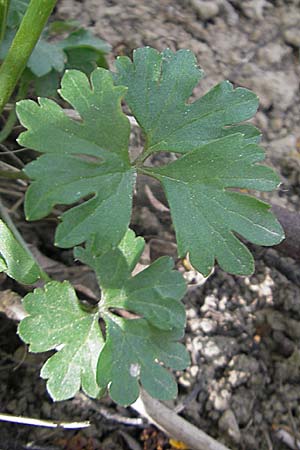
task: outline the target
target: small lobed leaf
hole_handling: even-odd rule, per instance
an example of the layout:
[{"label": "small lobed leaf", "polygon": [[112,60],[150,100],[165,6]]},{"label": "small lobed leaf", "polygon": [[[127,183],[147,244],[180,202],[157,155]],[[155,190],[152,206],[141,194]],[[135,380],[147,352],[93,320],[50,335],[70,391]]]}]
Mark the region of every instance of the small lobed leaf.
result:
[{"label": "small lobed leaf", "polygon": [[[70,283],[49,282],[44,289],[38,289],[24,298],[24,307],[28,315],[19,325],[19,333],[21,338],[30,345],[30,350],[34,352],[57,351],[47,361],[41,371],[42,377],[48,379],[47,389],[54,400],[64,400],[74,396],[81,387],[89,395],[93,397],[99,396],[108,388],[111,396],[116,402],[125,405],[132,403],[139,396],[139,383],[152,395],[165,400],[176,396],[177,390],[175,379],[166,368],[183,369],[189,364],[188,355],[183,345],[177,342],[183,335],[185,320],[184,310],[180,300],[185,291],[185,284],[181,275],[172,270],[172,265],[168,258],[162,258],[134,277],[130,273],[144,243],[141,238],[135,238],[133,231],[128,231],[118,249],[113,250],[99,256],[92,253],[93,245],[88,245],[86,249],[77,248],[75,254],[81,260],[90,264],[101,282],[102,294],[100,303],[92,310],[83,309]],[[99,324],[99,318],[104,319],[106,330],[104,340]],[[122,317],[122,312],[127,314],[128,318]],[[139,315],[132,317],[132,312]]]},{"label": "small lobed leaf", "polygon": [[134,277],[130,276],[133,269],[132,261],[137,261],[137,256],[140,256],[142,238],[134,238],[134,234],[131,230],[125,235],[118,248],[97,256],[91,254],[90,249],[76,248],[75,257],[92,267],[95,272],[102,290],[102,296],[100,307],[124,309],[132,312],[144,318],[155,327],[165,330],[169,330],[174,328],[183,329],[185,322],[185,313],[183,305],[180,301],[185,292],[186,287],[181,274],[173,269],[174,264],[171,258],[167,257],[160,258]]},{"label": "small lobed leaf", "polygon": [[[40,39],[36,45],[27,63],[27,68],[30,69],[32,76],[39,78],[44,76],[48,74],[52,71],[61,72],[64,70],[66,57],[63,51],[53,43],[49,43],[42,39]],[[5,34],[3,41],[1,42],[0,51],[0,58],[2,61],[5,57],[11,45],[17,31],[13,29],[8,29]],[[42,80],[40,80],[41,85]]]},{"label": "small lobed leaf", "polygon": [[23,246],[19,243],[5,223],[0,219],[0,271],[4,272],[12,278],[23,284],[34,284],[41,276],[41,270],[33,258]]},{"label": "small lobed leaf", "polygon": [[80,70],[89,75],[96,67],[100,66],[108,69],[108,66],[105,57],[106,54],[111,51],[111,46],[101,39],[95,36],[86,29],[81,28],[74,31],[65,39],[57,44],[59,48],[63,49],[67,57],[67,61],[66,68],[70,68]]},{"label": "small lobed leaf", "polygon": [[101,394],[97,384],[95,375],[98,358],[103,345],[103,337],[98,323],[99,315],[98,311],[92,313],[83,310],[72,286],[67,282],[50,282],[42,289],[37,289],[25,297],[23,303],[25,309],[29,316],[24,318],[20,323],[18,331],[20,336],[25,342],[30,344],[30,352],[45,352],[51,350],[59,350],[48,359],[42,369],[41,374],[43,378],[48,379],[47,388],[53,400],[63,400],[73,397],[81,387],[90,397],[96,397]]},{"label": "small lobed leaf", "polygon": [[106,324],[106,343],[98,361],[97,378],[100,388],[109,385],[109,392],[112,399],[116,402],[126,406],[134,402],[139,394],[139,380],[148,393],[154,397],[163,400],[175,398],[177,394],[177,385],[174,378],[160,363],[178,370],[184,369],[189,363],[188,355],[183,345],[175,342],[183,336],[177,330],[171,331],[162,331],[150,325],[147,321],[142,319],[126,320],[119,317],[104,316]]},{"label": "small lobed leaf", "polygon": [[70,33],[68,37],[62,41],[58,42],[58,46],[64,50],[79,47],[91,48],[102,52],[107,53],[111,51],[111,47],[108,43],[101,39],[95,36],[89,31],[83,28],[74,31]]},{"label": "small lobed leaf", "polygon": [[40,39],[36,45],[27,63],[27,66],[36,77],[42,77],[54,70],[58,72],[63,72],[65,65],[65,55],[63,51],[59,48],[55,44],[49,43],[42,39]]},{"label": "small lobed leaf", "polygon": [[29,130],[19,136],[19,143],[46,154],[26,166],[25,171],[33,181],[26,194],[25,205],[26,217],[30,220],[36,220],[50,213],[53,206],[57,204],[73,204],[88,196],[87,200],[70,209],[62,215],[62,221],[56,231],[56,244],[62,247],[71,247],[85,241],[94,235],[99,248],[105,249],[118,244],[125,233],[130,221],[132,193],[135,173],[129,162],[128,151],[128,144],[130,128],[128,120],[121,110],[120,101],[126,89],[114,86],[111,75],[105,69],[96,69],[91,76],[91,84],[86,76],[78,71],[67,71],[63,77],[60,95],[74,107],[80,115],[82,121],[76,121],[68,118],[56,103],[48,99],[39,99],[39,105],[29,100],[18,102],[17,111],[20,121]]},{"label": "small lobed leaf", "polygon": [[[146,150],[147,154],[159,151],[167,151],[181,153],[186,153],[208,142],[239,131],[239,127],[230,127],[252,117],[258,108],[258,97],[252,92],[243,88],[234,89],[228,81],[221,82],[201,98],[191,103],[187,101],[191,95],[194,88],[202,77],[204,73],[198,68],[195,56],[188,50],[180,50],[175,53],[168,49],[160,53],[155,49],[147,47],[135,50],[132,61],[127,57],[118,57],[116,64],[117,72],[115,76],[116,83],[127,87],[126,101],[145,134],[146,138]],[[249,125],[242,131],[257,139],[258,131],[253,126]]]}]

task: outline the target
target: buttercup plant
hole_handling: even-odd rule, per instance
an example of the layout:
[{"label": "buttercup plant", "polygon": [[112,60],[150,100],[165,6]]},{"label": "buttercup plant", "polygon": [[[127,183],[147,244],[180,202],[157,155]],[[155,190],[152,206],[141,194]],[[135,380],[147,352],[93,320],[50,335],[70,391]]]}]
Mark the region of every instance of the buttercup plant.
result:
[{"label": "buttercup plant", "polygon": [[[79,70],[67,70],[62,79],[59,94],[74,110],[80,120],[71,119],[56,101],[46,98],[19,101],[17,105],[17,115],[25,130],[18,138],[19,144],[39,152],[40,156],[25,167],[21,175],[31,181],[25,197],[25,213],[27,220],[37,220],[47,216],[55,205],[62,204],[71,206],[62,214],[55,236],[55,244],[62,248],[74,248],[74,257],[94,270],[101,289],[101,298],[96,306],[90,309],[84,308],[69,282],[50,281],[42,288],[36,289],[23,299],[27,315],[19,325],[19,334],[33,352],[56,351],[43,366],[41,376],[47,380],[48,391],[54,400],[63,400],[73,397],[81,387],[90,397],[99,397],[107,391],[115,402],[128,406],[138,398],[140,384],[151,396],[161,399],[174,398],[177,394],[176,382],[168,369],[181,370],[189,365],[189,356],[180,341],[184,334],[185,314],[181,300],[185,292],[185,284],[181,275],[173,269],[173,261],[167,257],[161,257],[137,275],[131,276],[144,248],[144,240],[129,229],[134,185],[139,174],[153,177],[161,183],[170,207],[180,258],[188,253],[192,265],[204,275],[208,275],[216,261],[223,270],[239,275],[250,275],[254,269],[253,257],[238,235],[258,245],[277,245],[283,238],[282,228],[270,211],[270,206],[248,194],[245,190],[271,191],[279,185],[279,179],[272,169],[260,164],[265,154],[258,144],[260,133],[253,125],[243,123],[254,115],[259,104],[255,94],[245,88],[235,88],[225,80],[199,99],[190,102],[192,91],[203,75],[193,54],[187,49],[174,53],[168,49],[162,52],[148,47],[135,50],[132,60],[125,56],[117,59],[115,73],[99,67],[88,76]],[[144,149],[134,162],[129,160],[130,123],[121,106],[122,100],[126,103],[141,129],[145,139]],[[176,152],[178,159],[160,167],[153,167],[145,161],[156,152]],[[6,256],[0,247],[0,268],[7,271]],[[99,319],[105,323],[105,334],[99,324]]]}]

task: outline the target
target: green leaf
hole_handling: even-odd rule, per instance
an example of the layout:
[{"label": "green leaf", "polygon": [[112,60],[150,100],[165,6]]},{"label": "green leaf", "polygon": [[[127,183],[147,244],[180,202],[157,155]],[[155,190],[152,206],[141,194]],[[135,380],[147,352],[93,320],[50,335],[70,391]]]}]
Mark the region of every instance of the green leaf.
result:
[{"label": "green leaf", "polygon": [[231,188],[253,189],[267,191],[274,189],[279,184],[279,179],[272,169],[256,164],[264,158],[264,151],[255,144],[248,144],[241,134],[235,134],[205,145],[189,153],[172,163],[160,168],[144,169],[144,172],[159,179],[163,185],[170,207],[177,238],[179,255],[183,256],[189,251],[192,265],[202,273],[207,276],[212,268],[216,259],[221,267],[228,272],[244,275],[252,273],[254,268],[252,255],[236,236],[236,232],[251,242],[260,245],[274,245],[279,243],[284,237],[282,228],[270,211],[268,205],[250,196],[237,192]]},{"label": "green leaf", "polygon": [[19,243],[10,230],[2,220],[0,220],[0,271],[4,272],[12,278],[23,284],[34,284],[41,276],[41,270],[27,250],[23,248],[21,244]]},{"label": "green leaf", "polygon": [[67,56],[67,68],[80,70],[89,75],[97,66],[108,68],[108,65],[105,58],[106,54],[111,51],[111,46],[101,39],[92,35],[88,30],[82,28],[73,32],[64,40],[58,43],[58,46],[63,49]]},{"label": "green leaf", "polygon": [[51,70],[50,72],[45,75],[41,77],[34,77],[34,82],[35,94],[39,97],[57,97],[57,91],[59,87],[60,81],[60,77],[58,72],[54,70]]},{"label": "green leaf", "polygon": [[34,75],[38,77],[42,77],[52,71],[53,69],[58,72],[62,72],[64,68],[65,62],[65,56],[63,51],[54,44],[49,43],[41,39],[37,44],[34,49],[27,63],[27,67],[31,70]]},{"label": "green leaf", "polygon": [[73,32],[65,39],[57,44],[61,49],[66,50],[76,48],[91,48],[102,52],[107,53],[111,51],[111,46],[100,38],[93,36],[93,34],[87,30],[82,28]]},{"label": "green leaf", "polygon": [[72,31],[76,29],[80,28],[80,22],[76,20],[72,19],[69,19],[65,20],[58,20],[50,22],[47,27],[47,32],[54,35]]},{"label": "green leaf", "polygon": [[[94,310],[83,309],[73,289],[68,282],[61,283],[55,282],[48,283],[44,289],[38,289],[24,298],[24,308],[29,315],[19,324],[19,334],[24,341],[30,344],[30,350],[34,352],[57,351],[44,365],[41,373],[42,377],[48,379],[47,389],[54,400],[64,400],[74,396],[81,386],[88,395],[95,397],[102,394],[108,386],[112,398],[118,403],[126,405],[135,401],[139,394],[139,381],[151,395],[163,399],[175,397],[177,392],[175,380],[165,367],[169,367],[178,370],[184,369],[189,363],[188,355],[183,345],[176,342],[182,338],[185,321],[184,309],[180,301],[185,291],[185,284],[181,275],[171,269],[173,264],[169,258],[162,258],[134,277],[131,276],[131,269],[143,250],[144,241],[129,230],[124,237],[118,248],[98,256],[92,252],[93,246],[89,244],[85,249],[77,247],[75,254],[80,260],[88,264],[94,269],[101,284],[101,300]],[[100,318],[104,320],[106,329],[104,341],[99,324]],[[122,312],[139,314],[134,318],[119,317]]]},{"label": "green leaf", "polygon": [[[106,337],[105,344],[99,359],[97,373],[99,386],[103,388],[109,385],[109,391],[113,400],[120,404],[127,405],[135,401],[139,394],[138,380],[151,395],[163,399],[175,398],[177,392],[177,387],[174,379],[168,371],[158,363],[177,370],[184,369],[190,362],[184,346],[176,342],[182,337],[185,323],[185,314],[183,306],[180,301],[184,294],[186,289],[182,276],[177,272],[172,270],[174,263],[169,257],[160,258],[147,268],[133,277],[130,274],[143,249],[143,238],[135,238],[133,231],[128,231],[117,249],[96,257],[91,252],[91,247],[76,249],[75,256],[92,267],[96,272],[102,292],[102,296],[99,307],[106,325]],[[140,317],[133,319],[124,319],[112,312],[116,310],[126,310]]]},{"label": "green leaf", "polygon": [[26,166],[25,173],[34,180],[27,192],[25,202],[26,217],[30,220],[35,220],[47,215],[55,204],[73,204],[81,199],[85,200],[63,214],[56,233],[56,244],[62,247],[70,247],[85,241],[95,234],[96,245],[103,251],[119,243],[128,228],[131,212],[132,190],[136,173],[129,163],[128,148],[130,128],[128,120],[121,110],[120,101],[126,89],[119,87],[114,87],[111,75],[105,69],[98,69],[93,72],[90,85],[88,78],[82,73],[77,71],[67,71],[63,77],[60,95],[76,109],[82,120],[76,121],[68,118],[57,104],[47,99],[40,99],[38,104],[29,100],[18,102],[17,111],[20,121],[28,129],[18,140],[20,144],[46,154]]},{"label": "green leaf", "polygon": [[84,48],[78,47],[80,48],[74,47],[76,48],[71,48],[64,51],[67,57],[67,61],[66,66],[67,69],[76,69],[81,71],[88,75],[90,75],[93,70],[98,67],[103,67],[107,69],[108,65],[103,52],[100,52],[91,48]]},{"label": "green leaf", "polygon": [[[42,39],[40,39],[33,51],[27,63],[27,68],[29,68],[34,76],[38,77],[42,77],[54,70],[58,72],[62,72],[64,70],[66,57],[63,51],[55,44],[49,43]],[[15,35],[17,31],[8,29],[1,44],[0,53],[0,58],[2,61],[5,57],[11,45]]]},{"label": "green leaf", "polygon": [[166,330],[176,328],[183,329],[185,322],[185,312],[180,300],[184,295],[186,288],[181,275],[177,272],[172,270],[174,264],[171,258],[165,257],[160,258],[143,271],[131,278],[131,273],[142,251],[143,238],[134,238],[134,234],[131,230],[125,235],[118,248],[95,257],[88,246],[86,250],[78,247],[75,252],[76,258],[91,266],[96,273],[102,292],[102,302],[106,308],[117,308],[125,309],[145,318],[154,326]]},{"label": "green leaf", "polygon": [[7,22],[7,26],[11,28],[15,28],[18,27],[24,15],[29,4],[30,0],[10,0],[9,4],[9,8]]},{"label": "green leaf", "polygon": [[98,385],[104,388],[109,383],[109,392],[112,399],[116,402],[126,406],[134,402],[139,394],[139,380],[148,393],[154,397],[163,400],[175,398],[177,394],[177,386],[173,377],[159,362],[178,370],[184,369],[189,363],[187,353],[183,345],[175,342],[183,336],[178,330],[170,331],[161,331],[151,326],[144,319],[126,320],[119,317],[104,316],[106,324],[106,343],[98,361],[97,376]]},{"label": "green leaf", "polygon": [[[180,50],[174,54],[170,49],[160,53],[154,49],[147,47],[134,51],[133,62],[127,57],[119,57],[116,62],[117,72],[115,79],[118,84],[128,86],[126,101],[146,136],[146,146],[145,153],[149,154],[159,151],[168,151],[180,153],[186,153],[208,142],[239,131],[236,127],[228,128],[228,126],[236,124],[252,117],[258,108],[258,97],[252,92],[243,88],[234,89],[228,81],[221,82],[201,98],[191,103],[187,101],[191,95],[194,88],[203,75],[202,71],[198,69],[195,56],[188,50]],[[250,124],[247,132],[253,135],[254,131],[250,131]]]},{"label": "green leaf", "polygon": [[18,331],[20,336],[26,343],[30,343],[30,352],[43,352],[51,350],[58,350],[55,354],[49,358],[43,367],[41,373],[42,378],[48,379],[47,388],[52,398],[57,401],[73,397],[81,386],[85,393],[92,397],[98,397],[101,392],[97,384],[95,375],[98,358],[103,345],[103,340],[100,328],[98,323],[99,315],[98,311],[93,313],[84,311],[77,298],[74,290],[68,282],[50,282],[42,289],[37,289],[32,293],[28,294],[24,299],[23,305],[29,316],[21,321]]}]

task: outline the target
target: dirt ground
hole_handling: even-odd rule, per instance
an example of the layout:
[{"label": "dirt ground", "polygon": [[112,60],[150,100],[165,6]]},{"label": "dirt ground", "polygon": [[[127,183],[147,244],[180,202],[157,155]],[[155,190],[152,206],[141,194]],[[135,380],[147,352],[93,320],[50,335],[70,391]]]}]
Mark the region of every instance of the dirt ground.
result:
[{"label": "dirt ground", "polygon": [[[186,344],[191,355],[192,365],[183,373],[178,374],[180,396],[169,405],[180,407],[185,418],[234,450],[280,450],[300,448],[300,266],[294,261],[280,256],[275,249],[254,249],[256,264],[255,275],[246,278],[229,275],[218,269],[205,281],[194,272],[184,273],[190,284],[184,301],[187,313]],[[113,46],[113,54],[110,59],[119,54],[130,54],[134,48],[147,45],[161,50],[168,47],[173,50],[188,48],[194,52],[206,76],[195,90],[195,97],[201,95],[222,79],[228,79],[236,85],[250,88],[259,94],[261,105],[254,121],[262,130],[268,163],[274,166],[282,178],[282,185],[270,198],[273,203],[295,210],[299,210],[300,180],[300,109],[299,94],[300,0],[215,0],[211,1],[189,0],[135,0],[125,1],[103,0],[59,0],[55,14],[58,19],[76,19]],[[65,449],[72,450],[171,449],[171,444],[165,436],[136,419],[133,411],[115,406],[107,397],[97,404],[78,396],[74,400],[53,404],[38,373],[44,357],[28,355],[15,334],[15,323],[2,316],[0,332],[1,355],[0,376],[0,403],[2,412],[39,418],[64,421],[91,420],[93,426],[83,431],[65,431],[0,424],[0,449]],[[45,264],[53,276],[70,279],[83,291],[94,286],[92,275],[78,266],[72,266],[71,252],[54,250],[52,246],[53,222],[47,220],[31,225],[24,223],[19,207],[13,211],[20,230],[33,246],[42,251]],[[175,241],[168,212],[159,210],[141,194],[136,202],[132,222],[133,228],[147,239],[150,259],[162,254],[176,254]],[[0,286],[6,296],[25,294],[13,282],[2,276]],[[282,435],[290,437],[290,448],[282,440]],[[133,139],[134,145],[138,145],[138,139]]]}]

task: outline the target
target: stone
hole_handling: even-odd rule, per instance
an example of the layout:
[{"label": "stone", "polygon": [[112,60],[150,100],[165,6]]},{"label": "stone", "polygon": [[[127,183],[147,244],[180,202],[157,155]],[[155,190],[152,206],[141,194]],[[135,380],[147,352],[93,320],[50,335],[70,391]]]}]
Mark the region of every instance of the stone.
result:
[{"label": "stone", "polygon": [[[245,81],[243,84],[253,90],[259,97],[260,103],[264,109],[268,109],[273,105],[280,110],[285,111],[294,104],[297,97],[299,86],[299,78],[293,69],[282,71],[281,70],[275,71],[258,71],[256,65],[256,75]],[[249,64],[249,68],[254,66]]]},{"label": "stone", "polygon": [[219,420],[218,425],[220,430],[225,432],[231,438],[233,442],[237,444],[240,443],[241,439],[241,433],[235,416],[232,410],[231,409],[227,409],[222,415],[220,419]]},{"label": "stone", "polygon": [[300,47],[300,31],[299,27],[294,27],[284,30],[283,35],[283,36],[286,43],[291,45],[295,47]]},{"label": "stone", "polygon": [[207,319],[205,318],[200,321],[199,327],[203,333],[208,335],[214,333],[216,330],[217,326],[217,322],[211,319]]},{"label": "stone", "polygon": [[213,18],[219,14],[219,8],[218,4],[212,1],[207,2],[202,0],[191,0],[191,5],[202,20],[209,20]]},{"label": "stone", "polygon": [[210,394],[210,401],[212,402],[213,406],[216,411],[222,412],[228,409],[229,407],[229,403],[231,396],[230,392],[226,389],[222,389],[218,392],[214,391]]}]

